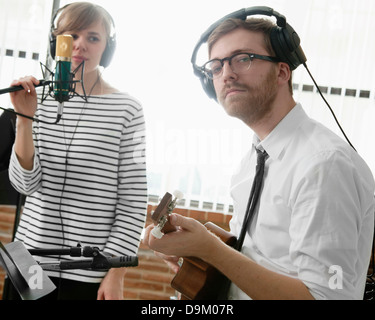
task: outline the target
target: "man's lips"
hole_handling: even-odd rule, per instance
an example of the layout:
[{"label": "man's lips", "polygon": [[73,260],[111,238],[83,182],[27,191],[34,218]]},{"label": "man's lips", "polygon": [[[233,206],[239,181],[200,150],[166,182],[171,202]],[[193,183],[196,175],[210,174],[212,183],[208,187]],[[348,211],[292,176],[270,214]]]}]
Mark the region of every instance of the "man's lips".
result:
[{"label": "man's lips", "polygon": [[224,90],[225,94],[225,97],[227,97],[238,94],[239,93],[244,92],[246,91],[242,88],[234,87],[230,88],[228,88]]}]

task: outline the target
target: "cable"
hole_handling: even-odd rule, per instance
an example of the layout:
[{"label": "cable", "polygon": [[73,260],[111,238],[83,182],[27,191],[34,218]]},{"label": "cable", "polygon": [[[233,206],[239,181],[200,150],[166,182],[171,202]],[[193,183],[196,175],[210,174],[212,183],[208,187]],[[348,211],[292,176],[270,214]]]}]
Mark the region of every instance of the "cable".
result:
[{"label": "cable", "polygon": [[333,116],[336,123],[347,141],[352,148],[357,152],[357,151],[348,138],[340,124],[333,110],[323,95],[320,89],[310,71],[308,68],[306,63],[303,63],[303,64],[311,78],[315,85],[320,95],[328,107]]},{"label": "cable", "polygon": [[32,120],[32,121],[41,122],[39,119],[36,119],[32,117],[16,112],[15,111],[8,108],[6,108],[0,107],[0,109],[7,112],[12,113],[19,116]]}]

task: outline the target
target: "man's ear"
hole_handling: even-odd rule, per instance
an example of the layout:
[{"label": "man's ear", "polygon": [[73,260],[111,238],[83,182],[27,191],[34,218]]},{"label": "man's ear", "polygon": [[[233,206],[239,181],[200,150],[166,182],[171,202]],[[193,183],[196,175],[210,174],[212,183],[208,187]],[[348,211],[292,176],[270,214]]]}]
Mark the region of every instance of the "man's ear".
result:
[{"label": "man's ear", "polygon": [[278,66],[278,75],[279,83],[288,83],[292,73],[288,64],[283,62],[280,62]]}]

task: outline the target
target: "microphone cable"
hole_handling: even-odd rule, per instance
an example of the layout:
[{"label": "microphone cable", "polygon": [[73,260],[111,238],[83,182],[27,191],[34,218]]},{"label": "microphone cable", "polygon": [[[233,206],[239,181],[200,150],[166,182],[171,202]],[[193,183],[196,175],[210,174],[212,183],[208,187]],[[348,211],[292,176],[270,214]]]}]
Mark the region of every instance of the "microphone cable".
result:
[{"label": "microphone cable", "polygon": [[[67,143],[64,121],[62,127],[64,139],[66,150],[64,165],[65,169],[64,170],[64,176],[62,185],[60,193],[60,196],[58,204],[58,217],[60,221],[61,227],[61,237],[62,247],[67,247],[66,243],[68,239],[67,239],[65,235],[64,222],[64,218],[62,213],[64,192],[66,192],[66,187],[68,176],[67,178],[68,172],[68,158],[71,146],[72,146],[75,134],[76,134],[79,124],[84,113],[86,109],[88,101],[85,100],[80,114],[78,117],[77,122],[71,137],[69,144]],[[89,98],[93,91],[96,86],[100,81],[103,72],[99,73],[97,78],[89,93]],[[59,282],[60,284],[62,279],[61,274],[61,269],[59,272]],[[59,255],[59,261],[61,261],[61,255]],[[83,82],[82,85],[83,87]]]}]

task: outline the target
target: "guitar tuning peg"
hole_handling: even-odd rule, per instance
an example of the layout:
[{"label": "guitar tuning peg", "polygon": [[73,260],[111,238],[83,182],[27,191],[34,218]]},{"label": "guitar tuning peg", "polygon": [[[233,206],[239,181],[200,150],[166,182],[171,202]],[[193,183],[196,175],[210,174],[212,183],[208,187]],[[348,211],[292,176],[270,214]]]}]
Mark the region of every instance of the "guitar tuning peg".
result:
[{"label": "guitar tuning peg", "polygon": [[162,230],[160,228],[159,226],[155,226],[152,230],[151,233],[155,238],[160,239],[163,237],[164,233],[160,231]]},{"label": "guitar tuning peg", "polygon": [[183,195],[184,196],[182,192],[178,190],[175,190],[173,193],[173,194],[177,200],[179,200],[183,199]]}]

